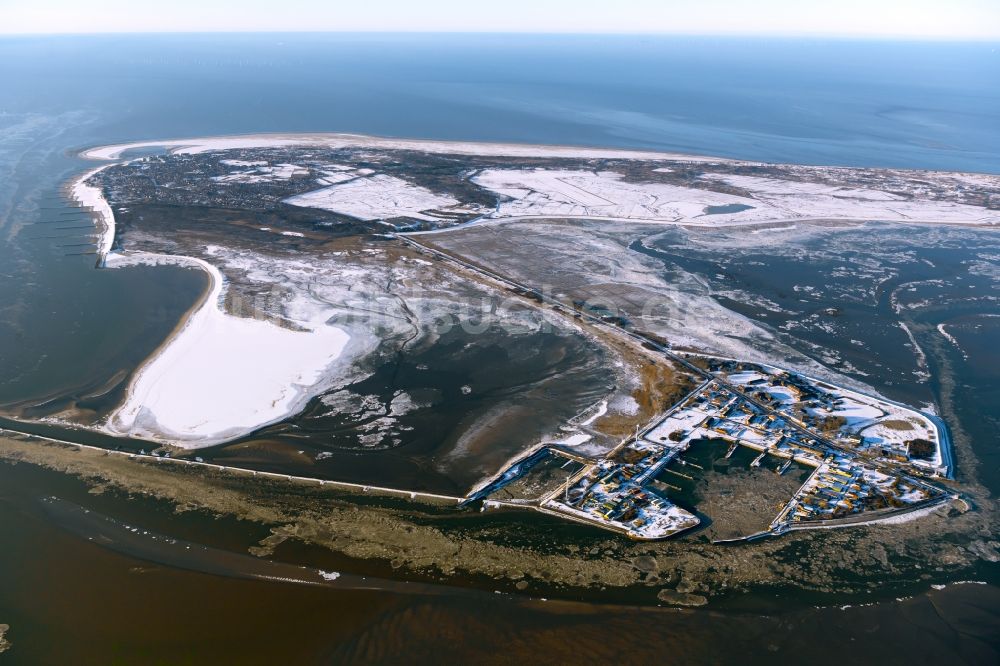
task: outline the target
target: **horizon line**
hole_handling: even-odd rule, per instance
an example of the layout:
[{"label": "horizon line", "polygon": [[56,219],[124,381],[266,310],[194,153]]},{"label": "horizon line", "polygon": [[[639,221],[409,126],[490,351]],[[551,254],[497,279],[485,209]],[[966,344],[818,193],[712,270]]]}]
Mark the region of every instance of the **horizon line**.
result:
[{"label": "horizon line", "polygon": [[597,37],[687,37],[789,39],[825,39],[841,41],[901,41],[975,43],[1000,43],[1000,34],[963,36],[895,33],[861,33],[783,32],[739,32],[729,31],[711,32],[689,31],[525,31],[481,30],[472,29],[464,30],[249,30],[200,29],[190,30],[154,30],[144,30],[8,32],[0,31],[0,37],[116,36],[141,35],[358,35],[408,36],[435,35],[506,36]]}]

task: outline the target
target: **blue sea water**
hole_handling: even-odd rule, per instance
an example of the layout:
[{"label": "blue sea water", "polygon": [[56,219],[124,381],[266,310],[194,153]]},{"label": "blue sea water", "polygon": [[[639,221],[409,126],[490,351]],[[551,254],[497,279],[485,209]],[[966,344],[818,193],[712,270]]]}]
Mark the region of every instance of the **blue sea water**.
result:
[{"label": "blue sea water", "polygon": [[759,160],[1000,172],[1000,55],[995,44],[737,39],[733,38],[458,35],[214,35],[142,36],[22,37],[0,39],[0,111],[6,117],[75,115],[70,141],[97,142],[167,136],[268,131],[343,131],[426,138],[477,139],[658,148]]},{"label": "blue sea water", "polygon": [[164,335],[198,290],[198,279],[176,269],[99,272],[91,269],[87,221],[60,208],[59,187],[87,166],[72,153],[85,146],[143,139],[257,132],[335,131],[436,139],[488,140],[649,148],[770,161],[1000,172],[1000,54],[995,43],[926,43],[722,38],[470,35],[201,35],[37,36],[0,38],[0,339],[0,405],[29,398],[40,401],[65,390],[134,367]]}]

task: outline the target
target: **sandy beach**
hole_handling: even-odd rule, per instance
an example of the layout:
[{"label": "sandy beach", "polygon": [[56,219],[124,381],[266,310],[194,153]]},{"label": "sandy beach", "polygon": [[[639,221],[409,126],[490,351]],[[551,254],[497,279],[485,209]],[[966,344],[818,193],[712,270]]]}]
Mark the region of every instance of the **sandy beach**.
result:
[{"label": "sandy beach", "polygon": [[739,160],[667,152],[551,145],[385,138],[372,136],[341,133],[311,133],[293,134],[275,133],[145,141],[94,147],[80,151],[80,157],[93,160],[115,160],[128,150],[162,148],[184,154],[192,154],[214,150],[298,146],[315,146],[328,148],[363,147],[404,150],[416,150],[433,153],[519,157],[603,158],[649,160],[659,159],[677,161],[723,163],[737,163]]},{"label": "sandy beach", "polygon": [[115,222],[112,209],[104,197],[99,187],[86,184],[87,179],[112,165],[105,165],[88,171],[75,178],[70,184],[68,189],[70,195],[80,206],[92,210],[97,220],[98,234],[97,249],[98,255],[102,261],[108,254],[112,248],[115,235]]}]

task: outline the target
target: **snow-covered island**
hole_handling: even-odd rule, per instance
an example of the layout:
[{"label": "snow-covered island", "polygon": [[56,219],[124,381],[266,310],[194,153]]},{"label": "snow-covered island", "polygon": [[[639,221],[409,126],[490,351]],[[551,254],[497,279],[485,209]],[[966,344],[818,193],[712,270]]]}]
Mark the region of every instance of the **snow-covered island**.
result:
[{"label": "snow-covered island", "polygon": [[[570,218],[703,226],[775,224],[806,220],[895,221],[913,223],[1000,225],[1000,177],[940,172],[785,165],[643,151],[393,139],[337,134],[331,135],[258,135],[142,142],[89,149],[80,154],[87,159],[109,160],[127,157],[130,151],[160,149],[169,154],[123,163],[129,167],[101,180],[106,184],[117,183],[116,198],[121,202],[150,195],[148,187],[153,177],[173,176],[157,193],[160,201],[194,202],[209,197],[218,203],[289,205],[331,212],[327,224],[356,220],[381,223],[384,227],[434,229],[470,222],[483,223],[532,218]],[[81,190],[80,203],[93,206],[92,195]],[[95,182],[90,172],[81,181]]]},{"label": "snow-covered island", "polygon": [[[70,187],[71,195],[98,218],[97,263],[111,269],[140,264],[174,264],[206,272],[209,290],[166,343],[131,376],[124,400],[96,426],[109,433],[188,450],[221,445],[310,410],[320,418],[340,415],[356,401],[365,420],[356,437],[368,448],[397,446],[403,439],[399,418],[421,408],[420,401],[400,390],[381,408],[345,393],[345,385],[373,375],[377,362],[409,348],[432,347],[442,334],[436,327],[443,314],[460,318],[458,297],[514,299],[558,336],[582,336],[602,352],[613,386],[590,417],[547,425],[552,432],[534,447],[505,453],[510,463],[483,475],[466,499],[486,505],[528,507],[644,539],[659,539],[699,527],[694,510],[671,499],[671,484],[656,480],[669,470],[687,479],[685,453],[693,442],[712,440],[747,448],[779,460],[779,476],[795,463],[813,470],[765,531],[775,533],[800,528],[881,520],[945,502],[954,495],[935,484],[953,469],[944,425],[918,411],[885,399],[809,359],[790,371],[780,369],[748,341],[779,345],[768,333],[707,299],[693,306],[705,327],[636,320],[582,307],[572,292],[546,293],[533,283],[483,267],[478,256],[435,243],[467,229],[491,230],[500,244],[524,223],[588,223],[603,233],[625,228],[651,234],[673,227],[697,229],[784,229],[797,224],[868,223],[995,226],[1000,224],[1000,178],[949,173],[780,165],[642,151],[398,140],[348,135],[263,135],[145,142],[87,149],[82,157],[112,162],[81,175]],[[499,417],[492,412],[459,437],[446,457],[454,465],[467,463],[486,448],[474,444]],[[608,294],[652,279],[617,256],[611,259],[605,289]],[[600,272],[599,259],[581,242],[578,263]],[[534,488],[515,497],[499,496],[521,486]],[[457,394],[476,395],[467,382]],[[746,350],[745,360],[722,359]],[[502,315],[520,322],[526,315]]]}]

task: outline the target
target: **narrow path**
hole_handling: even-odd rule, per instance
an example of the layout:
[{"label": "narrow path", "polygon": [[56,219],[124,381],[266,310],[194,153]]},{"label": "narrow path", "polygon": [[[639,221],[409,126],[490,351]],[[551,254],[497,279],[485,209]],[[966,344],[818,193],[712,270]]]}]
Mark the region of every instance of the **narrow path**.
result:
[{"label": "narrow path", "polygon": [[330,480],[312,477],[254,470],[236,466],[223,465],[184,458],[178,458],[126,451],[122,451],[50,437],[8,428],[0,428],[0,435],[11,433],[31,439],[40,440],[93,451],[108,455],[117,455],[136,460],[143,460],[151,462],[200,467],[277,480],[308,483],[356,492],[389,495],[412,499],[430,499],[458,503],[462,502],[466,498],[418,491]]}]

